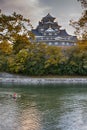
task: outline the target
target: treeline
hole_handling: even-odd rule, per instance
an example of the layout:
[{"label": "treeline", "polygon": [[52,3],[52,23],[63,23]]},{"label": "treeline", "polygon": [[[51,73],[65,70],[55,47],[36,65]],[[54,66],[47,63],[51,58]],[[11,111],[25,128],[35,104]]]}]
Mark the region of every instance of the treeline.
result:
[{"label": "treeline", "polygon": [[[0,44],[0,71],[2,71],[14,73],[28,75],[65,75],[87,75],[87,46],[77,46],[65,48],[63,48],[52,46],[47,46],[46,44],[40,43],[30,43],[27,45],[25,45],[25,48],[21,49],[18,52],[19,44],[15,49],[15,44],[12,45],[4,41],[4,42]],[[18,44],[20,41],[17,40]]]}]

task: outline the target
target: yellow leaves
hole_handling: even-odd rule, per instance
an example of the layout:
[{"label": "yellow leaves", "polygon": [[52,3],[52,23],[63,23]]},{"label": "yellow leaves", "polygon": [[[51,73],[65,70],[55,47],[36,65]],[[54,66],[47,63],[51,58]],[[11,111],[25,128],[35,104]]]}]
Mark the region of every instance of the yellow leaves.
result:
[{"label": "yellow leaves", "polygon": [[13,72],[14,72],[16,63],[15,62],[15,58],[13,57],[9,57],[8,60],[8,66],[10,71]]},{"label": "yellow leaves", "polygon": [[52,65],[56,65],[57,63],[56,59],[51,59],[51,58],[45,62],[45,68],[46,68]]},{"label": "yellow leaves", "polygon": [[16,73],[24,70],[24,65],[20,63],[17,63],[15,67],[15,71]]},{"label": "yellow leaves", "polygon": [[9,66],[10,64],[13,65],[15,61],[14,57],[9,57],[8,60]]},{"label": "yellow leaves", "polygon": [[47,68],[51,65],[49,63],[45,63],[44,69],[45,68]]},{"label": "yellow leaves", "polygon": [[49,55],[53,54],[51,55],[57,55],[61,50],[61,48],[56,46],[50,46],[45,50],[48,52],[45,52]]},{"label": "yellow leaves", "polygon": [[8,26],[8,30],[11,31],[13,30],[13,26],[9,24]]},{"label": "yellow leaves", "polygon": [[52,65],[56,66],[57,65],[62,62],[61,59],[63,56],[63,55],[60,48],[53,46],[49,46],[46,50],[46,54],[44,55],[46,55],[45,68],[47,68]]},{"label": "yellow leaves", "polygon": [[26,50],[27,49],[22,49],[18,54],[13,56],[12,58],[12,56],[8,58],[8,65],[11,72],[16,72],[17,73],[24,70],[25,68],[24,69],[25,60],[27,59],[28,53]]},{"label": "yellow leaves", "polygon": [[[12,72],[16,72],[17,73],[24,70],[24,65],[22,64],[24,60],[22,59],[21,58],[19,63],[18,59],[15,58],[17,57],[9,57],[8,60],[8,66],[10,71]],[[22,60],[23,60],[23,61],[22,62]]]},{"label": "yellow leaves", "polygon": [[21,63],[25,63],[25,61],[28,56],[28,51],[27,53],[26,49],[22,49],[16,56],[16,62]]},{"label": "yellow leaves", "polygon": [[60,64],[66,63],[68,59],[68,58],[62,55],[59,61]]},{"label": "yellow leaves", "polygon": [[[29,30],[32,28],[30,22],[30,20],[25,18],[20,14],[18,14],[14,12],[13,14],[8,16],[9,15],[1,14],[0,17],[0,33],[3,35],[0,35],[0,39],[4,40],[2,39],[4,39],[8,40],[12,42],[16,40],[16,36],[18,35],[23,36],[24,34],[27,38],[28,37],[27,39],[28,39],[27,42],[28,40],[29,42],[29,36],[32,38],[34,37],[32,33],[32,35],[30,34],[29,34]],[[27,40],[24,40],[25,41]]]},{"label": "yellow leaves", "polygon": [[13,48],[11,44],[6,41],[4,41],[0,43],[0,50],[3,52],[1,53],[10,54],[11,53]]},{"label": "yellow leaves", "polygon": [[20,52],[18,53],[19,59],[21,57],[26,58],[28,55],[28,53],[26,49],[24,49],[20,50]]},{"label": "yellow leaves", "polygon": [[13,51],[14,49],[15,53],[17,53],[21,50],[26,48],[27,49],[30,45],[31,47],[31,44],[29,40],[26,36],[27,35],[18,35],[15,39],[13,46]]},{"label": "yellow leaves", "polygon": [[77,65],[75,61],[70,61],[70,65],[74,66],[78,66]]},{"label": "yellow leaves", "polygon": [[33,40],[35,40],[35,36],[30,30],[28,33],[29,38]]},{"label": "yellow leaves", "polygon": [[78,41],[78,46],[80,51],[81,50],[86,51],[87,49],[87,40],[82,40],[84,41]]},{"label": "yellow leaves", "polygon": [[14,29],[17,33],[20,32],[21,28],[21,27],[22,26],[18,25],[17,26],[16,25]]}]

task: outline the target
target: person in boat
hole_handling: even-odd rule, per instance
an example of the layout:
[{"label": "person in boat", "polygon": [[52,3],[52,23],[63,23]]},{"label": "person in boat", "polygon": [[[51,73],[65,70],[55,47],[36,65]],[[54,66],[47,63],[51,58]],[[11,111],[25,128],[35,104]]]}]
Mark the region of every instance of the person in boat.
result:
[{"label": "person in boat", "polygon": [[17,93],[14,93],[12,97],[15,99],[17,98]]}]

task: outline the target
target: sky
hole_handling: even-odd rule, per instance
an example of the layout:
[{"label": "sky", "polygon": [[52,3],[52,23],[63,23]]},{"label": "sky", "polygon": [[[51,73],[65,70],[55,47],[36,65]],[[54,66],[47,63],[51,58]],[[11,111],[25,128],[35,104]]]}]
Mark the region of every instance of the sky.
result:
[{"label": "sky", "polygon": [[0,8],[2,11],[2,13],[11,14],[15,11],[16,12],[22,14],[25,18],[29,18],[34,28],[38,25],[38,23],[42,18],[43,17],[47,15],[49,13],[54,17],[56,17],[56,20],[60,26],[62,26],[61,30],[62,29],[66,29],[66,31],[70,34],[74,34],[74,30],[69,24],[71,19],[75,20],[75,21],[79,19],[81,16],[82,12],[82,8],[80,3],[75,0],[0,0]]}]

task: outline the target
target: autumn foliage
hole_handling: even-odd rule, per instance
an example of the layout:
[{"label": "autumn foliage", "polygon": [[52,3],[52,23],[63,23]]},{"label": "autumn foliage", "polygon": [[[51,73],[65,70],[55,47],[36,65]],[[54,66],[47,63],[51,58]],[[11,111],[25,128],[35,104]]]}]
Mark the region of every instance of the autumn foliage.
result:
[{"label": "autumn foliage", "polygon": [[77,46],[67,47],[69,48],[63,48],[56,46],[48,46],[47,44],[43,43],[33,43],[32,44],[31,39],[34,39],[34,35],[26,28],[31,28],[32,27],[29,20],[22,17],[24,16],[20,15],[19,15],[15,13],[14,13],[10,16],[8,16],[4,14],[1,13],[0,16],[0,71],[4,71],[8,72],[21,74],[26,75],[51,75],[87,75],[87,40],[85,39],[81,40],[78,41]]}]

